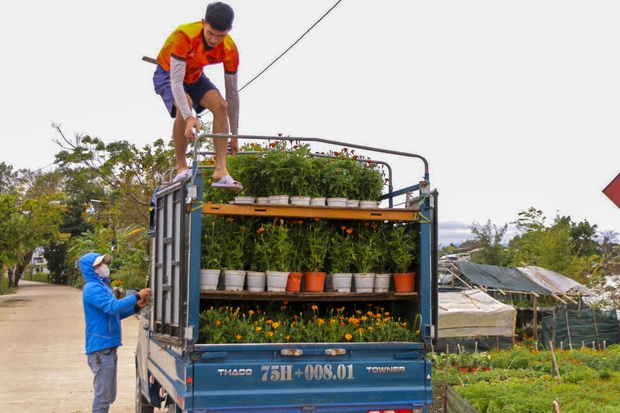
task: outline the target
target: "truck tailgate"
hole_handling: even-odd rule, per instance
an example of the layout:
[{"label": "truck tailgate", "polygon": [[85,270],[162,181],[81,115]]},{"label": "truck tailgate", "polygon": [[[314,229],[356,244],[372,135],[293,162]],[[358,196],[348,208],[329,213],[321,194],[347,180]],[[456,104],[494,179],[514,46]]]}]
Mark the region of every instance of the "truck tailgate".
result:
[{"label": "truck tailgate", "polygon": [[[193,406],[207,407],[207,411],[241,411],[249,407],[258,411],[324,411],[364,411],[382,408],[402,408],[421,405],[430,402],[430,364],[423,357],[424,351],[421,343],[305,343],[301,344],[265,344],[197,345],[193,365]],[[365,401],[362,407],[359,403],[361,393]]]}]

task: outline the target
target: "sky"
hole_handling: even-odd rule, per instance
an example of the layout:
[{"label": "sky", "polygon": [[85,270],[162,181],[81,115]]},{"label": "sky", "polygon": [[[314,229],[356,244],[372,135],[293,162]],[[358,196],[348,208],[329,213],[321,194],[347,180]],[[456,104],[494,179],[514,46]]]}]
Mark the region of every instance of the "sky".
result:
[{"label": "sky", "polygon": [[[239,86],[244,86],[274,61],[326,13],[333,9],[297,44],[241,92],[240,135],[313,137],[418,154],[428,161],[431,187],[438,190],[439,243],[443,246],[473,238],[468,228],[474,224],[509,225],[511,237],[518,213],[533,207],[543,212],[549,226],[556,216],[570,216],[574,223],[586,220],[601,232],[620,232],[620,209],[601,192],[620,172],[620,1],[535,0],[439,1],[381,0],[229,0],[236,14],[231,34],[240,51]],[[97,3],[72,0],[36,1],[4,2],[0,5],[0,35],[5,41],[0,76],[3,82],[4,110],[0,111],[1,161],[19,168],[49,170],[61,148],[53,141],[60,137],[51,124],[59,124],[65,136],[92,135],[106,142],[126,140],[140,147],[171,136],[172,122],[152,86],[153,65],[140,60],[144,55],[155,57],[167,36],[180,24],[202,19],[208,1],[112,0]],[[397,189],[422,180],[421,162],[394,160],[394,184]],[[204,72],[223,90],[222,67],[208,67]]]}]

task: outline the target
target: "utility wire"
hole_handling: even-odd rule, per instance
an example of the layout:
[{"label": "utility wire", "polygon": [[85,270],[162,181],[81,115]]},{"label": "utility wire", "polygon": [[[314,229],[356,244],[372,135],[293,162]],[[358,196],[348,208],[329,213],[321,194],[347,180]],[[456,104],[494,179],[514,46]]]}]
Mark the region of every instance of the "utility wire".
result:
[{"label": "utility wire", "polygon": [[342,0],[338,0],[332,7],[305,32],[281,54],[253,78],[242,87],[238,90],[241,91],[248,86],[253,82],[265,72],[274,64],[296,45],[299,41],[309,33],[322,20],[342,2]]}]

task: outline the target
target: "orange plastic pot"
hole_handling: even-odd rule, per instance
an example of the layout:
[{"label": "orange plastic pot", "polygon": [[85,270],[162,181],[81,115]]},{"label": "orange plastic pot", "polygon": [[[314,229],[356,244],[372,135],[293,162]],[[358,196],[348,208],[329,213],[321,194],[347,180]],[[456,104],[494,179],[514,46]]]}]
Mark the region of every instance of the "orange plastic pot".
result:
[{"label": "orange plastic pot", "polygon": [[299,292],[301,288],[302,273],[300,272],[290,272],[287,281],[286,288],[285,290],[289,292]]},{"label": "orange plastic pot", "polygon": [[310,292],[323,292],[325,284],[325,278],[326,272],[304,272],[305,287],[305,291]]},{"label": "orange plastic pot", "polygon": [[410,292],[414,291],[415,276],[416,272],[412,272],[408,273],[393,273],[394,282],[394,286],[395,292]]}]

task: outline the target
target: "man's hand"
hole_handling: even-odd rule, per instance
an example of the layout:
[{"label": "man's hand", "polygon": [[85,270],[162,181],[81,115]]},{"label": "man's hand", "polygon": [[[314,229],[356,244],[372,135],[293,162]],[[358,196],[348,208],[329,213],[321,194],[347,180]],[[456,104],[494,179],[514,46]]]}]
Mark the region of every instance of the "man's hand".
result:
[{"label": "man's hand", "polygon": [[238,146],[238,138],[230,138],[229,141],[229,152],[234,155],[239,149]]},{"label": "man's hand", "polygon": [[185,120],[186,124],[185,133],[185,137],[190,140],[192,140],[196,138],[196,132],[200,129],[200,125],[196,118],[194,116],[190,116]]},{"label": "man's hand", "polygon": [[150,300],[151,295],[152,291],[150,288],[145,288],[141,290],[137,293],[141,296],[140,300],[138,300],[137,305],[141,308],[147,305]]}]

